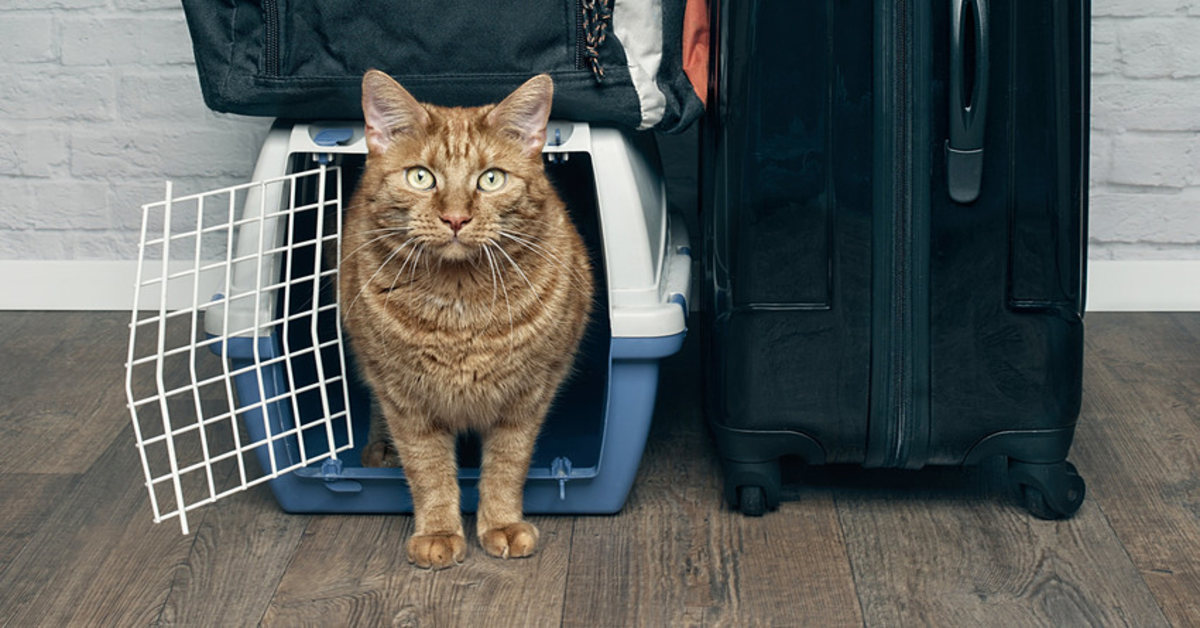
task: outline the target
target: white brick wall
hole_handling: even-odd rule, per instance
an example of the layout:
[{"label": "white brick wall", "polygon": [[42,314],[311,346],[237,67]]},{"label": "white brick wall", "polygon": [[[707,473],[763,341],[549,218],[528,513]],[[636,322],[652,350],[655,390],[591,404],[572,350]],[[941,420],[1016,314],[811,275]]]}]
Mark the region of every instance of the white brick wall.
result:
[{"label": "white brick wall", "polygon": [[1200,0],[1093,0],[1091,196],[1091,257],[1098,259],[1200,259]]},{"label": "white brick wall", "polygon": [[162,199],[165,179],[172,179],[177,193],[184,194],[244,182],[250,175],[268,120],[214,114],[203,106],[183,14],[177,0],[0,0],[0,260],[118,260],[135,258],[141,204]]},{"label": "white brick wall", "polygon": [[[249,175],[266,120],[213,114],[203,107],[185,24],[177,0],[0,0],[0,250],[1,259],[129,259],[134,257],[140,204],[160,198],[164,179],[173,179],[177,192],[186,193],[243,182]],[[1200,259],[1200,0],[1093,0],[1092,257],[1112,259]]]}]

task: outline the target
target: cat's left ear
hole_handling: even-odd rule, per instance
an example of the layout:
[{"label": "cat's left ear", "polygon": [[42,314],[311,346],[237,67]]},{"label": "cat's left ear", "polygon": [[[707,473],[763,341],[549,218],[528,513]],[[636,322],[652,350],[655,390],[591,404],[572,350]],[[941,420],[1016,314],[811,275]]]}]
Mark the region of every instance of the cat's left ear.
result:
[{"label": "cat's left ear", "polygon": [[530,79],[501,102],[488,115],[487,120],[489,125],[522,145],[524,154],[528,157],[536,157],[542,152],[546,139],[546,128],[551,110],[553,98],[553,81],[549,75],[541,74]]}]

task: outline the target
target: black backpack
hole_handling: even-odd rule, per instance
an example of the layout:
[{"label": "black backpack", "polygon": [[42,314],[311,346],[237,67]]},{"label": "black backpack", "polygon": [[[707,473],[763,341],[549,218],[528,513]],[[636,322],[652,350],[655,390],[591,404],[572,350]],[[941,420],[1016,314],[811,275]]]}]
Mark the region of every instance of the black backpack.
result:
[{"label": "black backpack", "polygon": [[[247,115],[316,119],[361,119],[361,76],[374,67],[392,75],[418,99],[445,106],[472,106],[498,101],[534,74],[548,72],[555,81],[554,117],[674,132],[683,130],[701,115],[703,87],[694,88],[683,68],[685,58],[707,60],[707,25],[688,24],[686,46],[684,17],[687,0],[500,0],[486,3],[476,0],[304,0],[183,0],[205,102],[212,110]],[[706,15],[702,6],[687,12],[688,18]],[[704,69],[690,74],[703,77]]]}]

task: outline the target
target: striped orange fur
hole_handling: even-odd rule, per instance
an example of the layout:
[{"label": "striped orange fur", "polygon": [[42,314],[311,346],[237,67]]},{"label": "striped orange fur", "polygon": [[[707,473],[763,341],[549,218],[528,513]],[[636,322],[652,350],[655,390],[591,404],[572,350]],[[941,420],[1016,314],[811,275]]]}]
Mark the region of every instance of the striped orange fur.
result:
[{"label": "striped orange fur", "polygon": [[538,540],[538,530],[522,518],[522,493],[534,443],[556,392],[570,369],[587,323],[592,302],[592,271],[585,246],[543,169],[541,154],[554,86],[547,75],[535,76],[499,104],[473,108],[446,108],[420,103],[386,74],[372,70],[363,77],[363,100],[369,152],[363,176],[345,216],[339,286],[344,325],[361,370],[375,397],[371,433],[363,452],[364,466],[403,465],[414,502],[415,532],[407,544],[408,560],[423,568],[445,568],[466,558],[455,450],[456,436],[468,430],[479,434],[483,452],[477,525],[478,541],[489,555],[508,558],[531,555]]}]

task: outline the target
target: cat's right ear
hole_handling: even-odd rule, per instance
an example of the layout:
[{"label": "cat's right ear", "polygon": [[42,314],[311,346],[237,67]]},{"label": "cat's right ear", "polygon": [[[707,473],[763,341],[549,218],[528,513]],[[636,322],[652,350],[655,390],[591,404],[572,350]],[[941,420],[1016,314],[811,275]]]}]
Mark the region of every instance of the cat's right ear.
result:
[{"label": "cat's right ear", "polygon": [[382,71],[372,69],[367,71],[363,78],[362,87],[362,105],[366,126],[366,139],[370,154],[383,154],[387,149],[396,135],[414,133],[424,129],[429,122],[429,116],[425,109],[396,81]]}]

